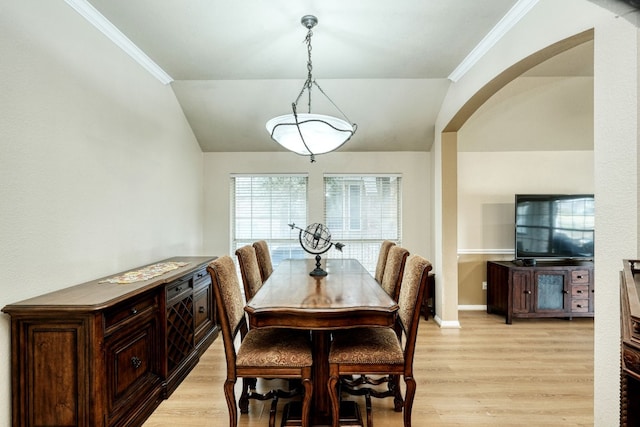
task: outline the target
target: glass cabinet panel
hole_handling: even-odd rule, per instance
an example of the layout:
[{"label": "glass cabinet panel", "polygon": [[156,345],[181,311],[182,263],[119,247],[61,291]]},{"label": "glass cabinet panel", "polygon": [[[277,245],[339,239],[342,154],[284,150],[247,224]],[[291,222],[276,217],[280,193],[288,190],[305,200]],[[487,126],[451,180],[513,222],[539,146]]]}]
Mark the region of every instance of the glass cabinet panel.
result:
[{"label": "glass cabinet panel", "polygon": [[564,274],[537,274],[537,310],[564,310],[564,300],[565,296],[564,289]]}]

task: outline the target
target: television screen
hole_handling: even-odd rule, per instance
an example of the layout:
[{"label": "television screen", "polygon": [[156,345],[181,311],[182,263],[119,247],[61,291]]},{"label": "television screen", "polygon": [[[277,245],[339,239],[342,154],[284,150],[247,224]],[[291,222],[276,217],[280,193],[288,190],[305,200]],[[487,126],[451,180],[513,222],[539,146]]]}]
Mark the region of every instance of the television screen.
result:
[{"label": "television screen", "polygon": [[515,206],[515,259],[561,258],[566,259],[592,259],[594,255],[594,195],[516,195]]}]

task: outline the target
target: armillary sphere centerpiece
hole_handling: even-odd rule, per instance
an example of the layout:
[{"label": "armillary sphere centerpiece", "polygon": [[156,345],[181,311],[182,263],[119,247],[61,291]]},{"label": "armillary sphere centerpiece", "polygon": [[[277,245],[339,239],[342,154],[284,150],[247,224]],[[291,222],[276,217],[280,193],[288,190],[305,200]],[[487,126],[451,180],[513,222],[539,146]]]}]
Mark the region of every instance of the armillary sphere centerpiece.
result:
[{"label": "armillary sphere centerpiece", "polygon": [[316,264],[316,268],[308,274],[312,276],[326,276],[328,273],[321,268],[321,257],[320,255],[326,252],[333,246],[341,252],[344,245],[340,243],[331,243],[331,235],[328,229],[323,224],[317,223],[310,224],[304,230],[293,223],[288,225],[293,229],[297,229],[300,230],[299,237],[300,244],[305,251],[315,256]]}]

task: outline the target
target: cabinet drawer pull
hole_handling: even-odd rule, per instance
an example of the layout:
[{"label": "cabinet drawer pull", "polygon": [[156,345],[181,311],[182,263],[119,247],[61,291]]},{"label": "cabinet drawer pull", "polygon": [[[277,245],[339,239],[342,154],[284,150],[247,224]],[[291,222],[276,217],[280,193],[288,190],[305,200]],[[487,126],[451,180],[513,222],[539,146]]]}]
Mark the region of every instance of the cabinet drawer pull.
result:
[{"label": "cabinet drawer pull", "polygon": [[183,291],[181,290],[183,289],[182,286],[178,286],[176,289],[177,292]]},{"label": "cabinet drawer pull", "polygon": [[531,291],[529,290],[525,290],[523,293],[527,295],[531,294]]},{"label": "cabinet drawer pull", "polygon": [[584,277],[581,275],[576,275],[577,280],[578,279],[582,279]]},{"label": "cabinet drawer pull", "polygon": [[134,306],[130,311],[132,315],[134,315],[138,313],[137,309]]},{"label": "cabinet drawer pull", "polygon": [[568,290],[564,290],[562,291],[564,294],[568,294],[570,292]]},{"label": "cabinet drawer pull", "polygon": [[200,312],[198,313],[205,313],[205,308],[204,306],[200,306],[198,311]]},{"label": "cabinet drawer pull", "polygon": [[582,294],[583,291],[581,290],[576,290],[577,295],[578,294]]},{"label": "cabinet drawer pull", "polygon": [[135,356],[134,355],[131,359],[132,367],[133,365],[134,369],[138,369],[142,364],[142,360],[139,358]]}]

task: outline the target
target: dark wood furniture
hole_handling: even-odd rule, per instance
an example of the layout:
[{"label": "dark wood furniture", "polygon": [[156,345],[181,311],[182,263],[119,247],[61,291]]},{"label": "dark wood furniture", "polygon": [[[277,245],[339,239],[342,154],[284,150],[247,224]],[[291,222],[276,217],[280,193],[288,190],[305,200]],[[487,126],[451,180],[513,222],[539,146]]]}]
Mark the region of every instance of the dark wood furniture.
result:
[{"label": "dark wood furniture", "polygon": [[374,277],[378,283],[382,283],[383,276],[386,265],[388,255],[390,248],[396,245],[394,241],[384,240],[381,245],[378,256],[375,273],[374,272]]},{"label": "dark wood furniture", "polygon": [[[222,256],[209,264],[208,270],[211,276],[217,306],[227,365],[224,391],[229,413],[229,427],[236,427],[238,422],[238,406],[236,402],[235,392],[237,379],[242,378],[242,389],[239,404],[241,412],[248,413],[248,404],[250,399],[264,400],[273,399],[269,419],[269,427],[274,427],[278,395],[282,393],[291,397],[297,393],[286,393],[281,390],[269,392],[265,394],[258,393],[253,390],[256,378],[285,378],[299,380],[303,388],[302,415],[303,427],[308,427],[308,417],[311,401],[313,359],[309,331],[294,329],[261,328],[248,330],[244,310],[244,301],[233,260],[228,256]],[[258,281],[262,284],[257,265],[255,260]],[[239,338],[239,349],[235,348]],[[254,250],[252,246],[244,246],[249,249]]]},{"label": "dark wood furniture", "polygon": [[513,318],[562,317],[594,317],[594,295],[593,262],[540,262],[533,266],[523,266],[510,261],[488,261],[487,266],[487,312],[506,315],[506,323],[511,324]]},{"label": "dark wood furniture", "polygon": [[313,386],[314,384],[311,424],[318,425],[328,425],[331,420],[331,411],[326,387],[329,376],[328,355],[331,331],[366,326],[394,327],[398,306],[359,262],[352,259],[334,259],[322,260],[329,275],[322,277],[308,275],[315,267],[315,261],[310,259],[304,260],[286,260],[281,262],[263,286],[245,308],[249,316],[250,328],[279,327],[311,330],[313,350]]},{"label": "dark wood furniture", "polygon": [[395,245],[388,250],[385,268],[383,272],[383,279],[379,282],[382,287],[393,299],[397,301],[400,290],[400,285],[402,281],[406,260],[409,255],[409,251],[405,248]]},{"label": "dark wood furniture", "polygon": [[161,262],[187,262],[187,265],[148,280],[124,284],[102,282],[106,277],[5,306],[2,310],[11,317],[12,426],[139,426],[153,411],[163,398],[167,398],[198,361],[200,356],[213,341],[218,333],[211,280],[205,266],[215,257],[176,257]]},{"label": "dark wood furniture", "polygon": [[624,260],[621,274],[620,295],[621,315],[620,319],[621,325],[621,356],[620,409],[620,427],[630,427],[640,425],[640,286],[640,260]]},{"label": "dark wood furniture", "polygon": [[435,287],[435,273],[430,272],[428,276],[426,288],[424,294],[423,302],[421,308],[421,313],[424,317],[425,320],[428,320],[429,316],[435,317],[436,313],[435,308],[435,298],[436,294]]},{"label": "dark wood furniture", "polygon": [[261,240],[255,242],[252,244],[255,250],[259,265],[261,278],[262,282],[266,281],[273,271],[273,267],[268,245],[266,241]]},{"label": "dark wood furniture", "polygon": [[[412,255],[407,261],[398,296],[399,311],[398,322],[400,335],[392,328],[376,328],[372,327],[335,331],[329,353],[329,363],[330,379],[328,385],[333,417],[331,426],[339,427],[339,404],[341,391],[356,395],[365,395],[367,411],[367,427],[373,426],[370,397],[394,397],[394,407],[396,411],[403,411],[404,427],[411,427],[412,408],[417,385],[413,375],[413,363],[422,302],[429,272],[432,267],[430,262],[417,255]],[[353,388],[344,385],[340,380],[354,375],[367,376],[367,375],[388,376],[390,388],[387,392],[380,393],[374,388],[364,386]],[[405,397],[403,401],[399,383],[400,376],[405,380]]]}]

